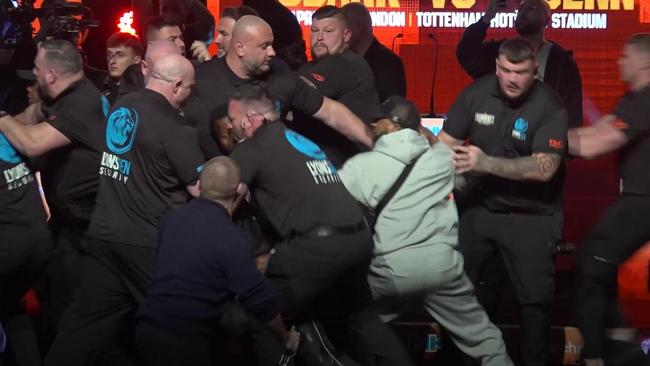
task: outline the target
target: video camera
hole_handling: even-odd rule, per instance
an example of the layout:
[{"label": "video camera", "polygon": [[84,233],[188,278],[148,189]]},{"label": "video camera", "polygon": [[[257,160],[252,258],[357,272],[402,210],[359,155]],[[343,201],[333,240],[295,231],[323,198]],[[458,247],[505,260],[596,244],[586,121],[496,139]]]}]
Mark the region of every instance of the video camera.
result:
[{"label": "video camera", "polygon": [[74,43],[82,31],[91,27],[99,27],[99,22],[92,19],[92,11],[80,3],[71,3],[64,1],[58,1],[51,5],[35,9],[33,0],[24,0],[19,3],[15,0],[0,0],[0,49],[14,49],[24,42],[30,42],[33,34],[32,22],[38,17],[41,21],[43,39],[48,38],[66,39]]}]

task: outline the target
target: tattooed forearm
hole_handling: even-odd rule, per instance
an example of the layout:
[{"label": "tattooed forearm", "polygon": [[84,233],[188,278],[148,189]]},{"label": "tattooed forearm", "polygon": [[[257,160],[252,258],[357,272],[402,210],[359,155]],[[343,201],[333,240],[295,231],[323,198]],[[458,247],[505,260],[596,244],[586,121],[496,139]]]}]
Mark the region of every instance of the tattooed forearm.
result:
[{"label": "tattooed forearm", "polygon": [[539,153],[532,156],[512,159],[495,157],[485,155],[481,156],[477,162],[477,170],[504,178],[515,180],[531,180],[546,181],[552,178],[556,171],[561,161],[561,157],[556,154],[551,154]]}]

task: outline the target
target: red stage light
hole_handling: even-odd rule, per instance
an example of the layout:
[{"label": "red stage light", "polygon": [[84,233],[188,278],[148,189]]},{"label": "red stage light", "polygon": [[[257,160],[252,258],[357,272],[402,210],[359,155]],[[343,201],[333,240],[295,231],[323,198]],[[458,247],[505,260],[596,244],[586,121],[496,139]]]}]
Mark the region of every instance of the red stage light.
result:
[{"label": "red stage light", "polygon": [[137,36],[135,29],[132,26],[134,22],[133,13],[133,11],[127,11],[129,12],[124,12],[122,16],[119,18],[119,22],[116,27],[118,27],[120,32],[132,34],[132,35]]}]

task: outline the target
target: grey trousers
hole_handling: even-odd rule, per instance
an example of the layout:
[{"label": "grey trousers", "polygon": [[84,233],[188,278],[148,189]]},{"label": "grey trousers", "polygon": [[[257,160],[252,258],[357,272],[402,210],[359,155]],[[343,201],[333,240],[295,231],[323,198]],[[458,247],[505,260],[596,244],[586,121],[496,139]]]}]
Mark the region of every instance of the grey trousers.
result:
[{"label": "grey trousers", "polygon": [[477,359],[485,366],[508,366],[513,364],[508,354],[500,331],[489,319],[483,308],[479,304],[474,294],[474,289],[471,282],[464,272],[462,254],[451,246],[443,244],[400,249],[396,252],[373,258],[368,277],[377,310],[385,322],[396,318],[404,304],[411,303],[414,299],[420,301],[430,316],[448,331],[455,344],[466,354]]}]

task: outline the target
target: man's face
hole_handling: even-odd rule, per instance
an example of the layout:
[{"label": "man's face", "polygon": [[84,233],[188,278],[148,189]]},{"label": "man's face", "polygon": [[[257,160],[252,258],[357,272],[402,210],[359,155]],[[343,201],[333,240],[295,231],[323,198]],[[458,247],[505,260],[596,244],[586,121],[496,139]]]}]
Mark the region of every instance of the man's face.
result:
[{"label": "man's face", "polygon": [[245,138],[250,138],[253,133],[249,133],[250,129],[245,128],[245,124],[248,124],[246,113],[247,115],[247,111],[244,105],[240,102],[235,100],[231,100],[228,105],[228,118],[230,122],[232,128],[232,132],[236,139],[241,140]]},{"label": "man's face", "polygon": [[236,20],[230,17],[224,17],[220,19],[218,29],[218,34],[216,39],[217,49],[217,56],[222,57],[228,50],[230,46],[230,42],[233,30]]},{"label": "man's face", "polygon": [[515,21],[515,28],[518,33],[523,36],[535,34],[544,31],[548,21],[548,9],[538,1],[534,0],[530,0],[528,1],[523,1],[520,6]]},{"label": "man's face", "polygon": [[227,116],[222,118],[218,119],[214,122],[214,127],[215,134],[213,136],[217,142],[220,148],[224,153],[229,154],[233,151],[237,144],[237,140],[235,135],[233,129],[232,125]]},{"label": "man's face", "polygon": [[159,15],[166,19],[172,19],[180,24],[184,24],[186,20],[188,14],[188,10],[182,0],[161,0],[159,4]]},{"label": "man's face", "polygon": [[350,39],[351,33],[349,29],[345,27],[338,17],[334,15],[334,17],[319,19],[313,19],[312,23],[310,36],[311,46],[311,54],[314,59],[318,59],[328,55],[339,54],[345,50]]},{"label": "man's face", "polygon": [[634,46],[629,44],[624,46],[621,57],[618,60],[620,79],[622,81],[629,84],[633,83],[640,73],[645,69],[650,68],[650,54],[645,54]]},{"label": "man's face", "polygon": [[162,28],[161,28],[157,35],[156,39],[149,40],[150,42],[163,39],[169,40],[177,46],[183,56],[185,55],[185,45],[183,39],[183,34],[178,26],[167,26]]},{"label": "man's face", "polygon": [[57,96],[52,95],[50,86],[54,81],[54,76],[50,70],[45,60],[44,56],[45,52],[40,47],[34,61],[34,65],[33,72],[36,77],[36,85],[39,96],[44,100],[48,100],[53,98]]},{"label": "man's face", "polygon": [[536,72],[536,65],[534,61],[529,59],[516,64],[509,62],[505,55],[499,55],[496,62],[496,72],[500,88],[503,94],[510,99],[517,99],[526,93],[532,86],[535,80]]},{"label": "man's face", "polygon": [[115,80],[119,80],[126,69],[131,65],[140,63],[141,59],[140,56],[137,56],[132,48],[123,46],[119,46],[117,47],[108,47],[106,53],[108,70],[111,77]]},{"label": "man's face", "polygon": [[245,40],[240,54],[242,63],[248,75],[252,77],[266,72],[270,69],[270,61],[276,54],[272,45],[274,38],[270,27],[260,26],[253,29],[251,29]]}]

